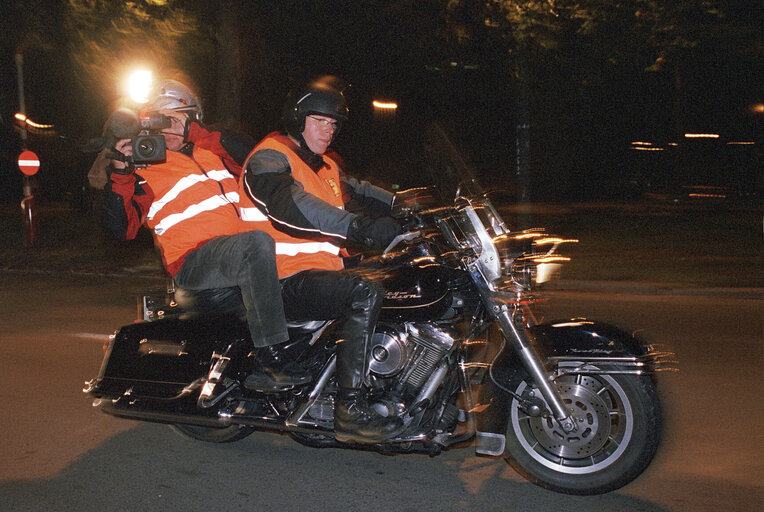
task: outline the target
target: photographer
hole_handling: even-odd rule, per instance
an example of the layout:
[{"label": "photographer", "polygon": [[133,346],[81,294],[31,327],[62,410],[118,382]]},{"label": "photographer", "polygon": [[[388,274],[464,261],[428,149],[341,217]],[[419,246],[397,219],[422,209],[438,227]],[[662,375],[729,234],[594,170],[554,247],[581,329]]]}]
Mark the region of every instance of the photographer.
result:
[{"label": "photographer", "polygon": [[[166,158],[139,167],[134,156],[133,139],[124,138],[116,141],[107,172],[104,203],[107,227],[121,239],[133,239],[143,223],[150,229],[161,252],[164,267],[180,287],[189,290],[215,290],[239,286],[254,347],[268,347],[262,352],[275,353],[274,345],[287,341],[288,337],[276,267],[273,238],[261,231],[253,231],[241,221],[237,180],[233,173],[240,172],[239,162],[246,156],[248,148],[235,149],[230,136],[220,132],[208,131],[201,126],[202,111],[200,103],[191,90],[180,82],[164,80],[141,116],[159,120],[166,150]],[[262,368],[279,384],[304,383],[311,377],[303,371],[279,368],[278,358],[274,358]],[[149,138],[152,144],[158,140]]]}]

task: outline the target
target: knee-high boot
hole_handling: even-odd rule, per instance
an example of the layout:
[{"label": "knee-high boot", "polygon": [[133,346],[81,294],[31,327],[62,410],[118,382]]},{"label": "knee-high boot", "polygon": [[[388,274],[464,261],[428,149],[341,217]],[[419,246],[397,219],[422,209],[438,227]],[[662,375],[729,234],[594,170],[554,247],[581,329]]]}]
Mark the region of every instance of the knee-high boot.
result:
[{"label": "knee-high boot", "polygon": [[375,443],[389,439],[400,433],[404,428],[402,420],[397,417],[383,417],[369,406],[367,392],[363,385],[367,370],[368,350],[380,310],[384,291],[378,284],[359,278],[353,288],[351,313],[345,318],[344,337],[338,344],[336,353],[337,361],[336,373],[338,389],[334,423],[337,440],[343,442]]}]

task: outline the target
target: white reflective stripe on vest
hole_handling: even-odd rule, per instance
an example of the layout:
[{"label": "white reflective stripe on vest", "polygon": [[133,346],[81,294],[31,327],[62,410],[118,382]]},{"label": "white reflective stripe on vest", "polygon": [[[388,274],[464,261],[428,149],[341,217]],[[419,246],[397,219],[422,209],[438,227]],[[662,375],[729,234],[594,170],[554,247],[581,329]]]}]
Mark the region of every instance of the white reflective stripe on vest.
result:
[{"label": "white reflective stripe on vest", "polygon": [[224,196],[220,195],[214,196],[196,204],[190,206],[182,212],[170,215],[158,223],[154,228],[154,232],[160,236],[168,229],[177,224],[204,212],[213,210],[217,208],[231,204],[236,204],[239,200],[239,196],[237,192],[230,192]]},{"label": "white reflective stripe on vest", "polygon": [[335,255],[339,254],[340,248],[337,246],[328,242],[316,242],[294,243],[276,242],[276,254],[279,255],[295,256],[302,253],[302,254],[323,252],[327,252]]},{"label": "white reflective stripe on vest", "polygon": [[235,179],[233,175],[227,170],[213,170],[207,172],[206,176],[202,174],[196,174],[187,176],[181,179],[162,197],[155,200],[152,204],[147,217],[148,220],[152,219],[160,210],[170,202],[178,197],[180,193],[196,184],[209,180],[209,179],[220,182],[226,179]]},{"label": "white reflective stripe on vest", "polygon": [[261,212],[257,207],[249,207],[245,208],[240,208],[240,212],[242,220],[252,222],[256,222],[269,221],[268,217]]}]

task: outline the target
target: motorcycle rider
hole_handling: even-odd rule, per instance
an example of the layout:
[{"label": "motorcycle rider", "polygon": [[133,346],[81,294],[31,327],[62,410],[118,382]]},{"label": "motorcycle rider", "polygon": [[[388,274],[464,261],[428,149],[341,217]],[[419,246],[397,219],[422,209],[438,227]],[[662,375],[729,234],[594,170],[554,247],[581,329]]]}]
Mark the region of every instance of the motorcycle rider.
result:
[{"label": "motorcycle rider", "polygon": [[[241,220],[237,180],[233,173],[240,172],[239,164],[252,147],[231,134],[205,129],[202,125],[202,108],[198,98],[189,87],[178,81],[165,80],[159,86],[143,114],[159,114],[170,118],[171,127],[163,130],[167,149],[166,161],[135,169],[131,159],[115,154],[107,170],[104,200],[107,227],[120,239],[133,239],[143,223],[152,230],[154,239],[160,250],[165,269],[182,289],[197,291],[216,291],[239,287],[246,311],[246,317],[254,346],[267,354],[289,339],[274,254],[274,242],[267,233],[253,230]],[[276,359],[261,360],[262,370],[275,381],[284,384],[299,384],[311,380],[308,373],[280,368]],[[113,147],[128,158],[132,153],[131,139],[121,139]]]},{"label": "motorcycle rider", "polygon": [[[344,270],[340,247],[348,241],[383,249],[401,230],[399,224],[389,217],[394,197],[392,193],[346,175],[328,149],[349,114],[345,97],[332,83],[324,80],[312,82],[288,96],[283,115],[283,131],[270,133],[257,145],[246,161],[242,181],[242,202],[245,194],[253,201],[250,209],[242,203],[242,216],[256,228],[266,231],[275,239],[277,264],[282,286],[285,310],[288,318],[312,320],[343,318],[344,322],[343,336],[337,345],[336,375],[338,388],[334,417],[336,439],[343,442],[373,443],[394,437],[403,430],[402,419],[395,417],[383,417],[370,406],[364,383],[367,371],[367,351],[381,307],[384,291],[377,283]],[[366,214],[352,213],[345,207],[352,203]]]}]

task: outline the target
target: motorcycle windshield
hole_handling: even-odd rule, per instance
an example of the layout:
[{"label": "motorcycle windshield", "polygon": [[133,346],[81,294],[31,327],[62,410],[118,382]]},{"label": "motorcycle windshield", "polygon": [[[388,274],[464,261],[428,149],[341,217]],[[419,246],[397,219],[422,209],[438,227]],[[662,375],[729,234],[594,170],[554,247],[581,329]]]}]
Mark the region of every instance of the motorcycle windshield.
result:
[{"label": "motorcycle windshield", "polygon": [[444,204],[456,204],[461,217],[456,220],[464,236],[463,242],[467,243],[479,257],[482,272],[490,282],[501,275],[500,262],[495,245],[498,238],[506,236],[509,230],[477,179],[471,167],[467,164],[441,127],[435,124],[426,131],[426,153],[431,173],[436,184],[436,193]]}]

